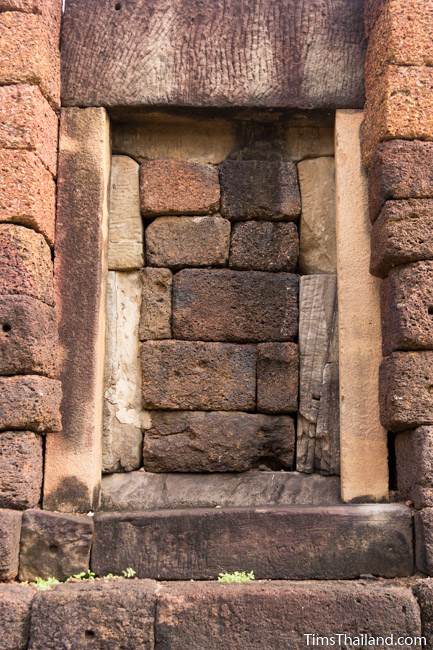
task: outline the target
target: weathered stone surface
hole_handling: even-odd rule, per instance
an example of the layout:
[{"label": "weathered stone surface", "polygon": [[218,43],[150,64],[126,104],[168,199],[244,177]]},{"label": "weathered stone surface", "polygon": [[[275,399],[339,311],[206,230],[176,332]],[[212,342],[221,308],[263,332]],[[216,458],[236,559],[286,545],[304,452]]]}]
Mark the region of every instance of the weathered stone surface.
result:
[{"label": "weathered stone surface", "polygon": [[0,296],[0,375],[28,374],[35,373],[56,377],[58,369],[58,345],[57,327],[54,309],[39,301],[25,296]]},{"label": "weathered stone surface", "polygon": [[400,505],[359,505],[355,506],[314,507],[278,506],[273,507],[158,511],[146,513],[100,513],[95,516],[95,539],[92,555],[92,569],[100,575],[119,571],[126,566],[134,566],[139,577],[156,577],[163,580],[204,579],[215,579],[219,572],[243,569],[252,570],[258,579],[323,579],[356,578],[366,573],[386,577],[410,575],[413,569],[412,548],[412,523],[410,509]]},{"label": "weathered stone surface", "polygon": [[184,267],[219,266],[224,265],[228,258],[230,241],[230,222],[218,216],[198,217],[160,217],[154,220],[146,229],[146,253],[147,263],[153,266],[179,269]]},{"label": "weathered stone surface", "polygon": [[33,581],[38,577],[47,578],[54,576],[61,580],[79,572],[88,570],[93,531],[93,519],[88,516],[71,515],[35,510],[28,510],[23,514],[20,553],[19,580],[24,581]]},{"label": "weathered stone surface", "polygon": [[57,0],[0,0],[0,11],[17,11],[25,13],[36,14],[42,16],[45,24],[49,27],[48,37],[58,46],[60,31],[60,27],[62,11],[62,3]]},{"label": "weathered stone surface", "polygon": [[363,114],[358,111],[336,111],[336,193],[338,301],[339,317],[338,337],[339,341],[340,422],[342,494],[343,501],[362,500],[382,500],[388,498],[388,462],[387,433],[380,423],[378,385],[379,367],[382,355],[379,281],[369,274],[370,250],[370,228],[368,212],[367,182],[361,163],[360,130]]},{"label": "weathered stone surface", "polygon": [[373,222],[378,215],[384,202],[389,199],[408,199],[429,198],[433,197],[433,143],[417,141],[394,140],[380,144],[373,157],[369,173],[369,204],[371,218]]},{"label": "weathered stone surface", "polygon": [[143,463],[145,471],[156,472],[241,472],[262,465],[267,465],[275,469],[291,469],[293,465],[295,438],[294,422],[290,417],[274,417],[260,414],[208,412],[154,412],[152,416],[152,427],[145,432],[143,443]]},{"label": "weathered stone surface", "polygon": [[59,336],[64,356],[61,375],[63,389],[62,412],[63,429],[61,434],[48,435],[46,439],[44,483],[44,509],[88,512],[97,506],[101,474],[101,458],[103,392],[106,286],[108,223],[108,194],[111,157],[108,117],[104,109],[68,109],[62,111],[60,127],[56,253],[55,258],[56,303],[59,316]]},{"label": "weathered stone surface", "polygon": [[169,269],[144,268],[141,274],[142,285],[141,316],[139,326],[139,334],[140,340],[153,339],[166,339],[171,337],[172,293],[172,273]]},{"label": "weathered stone surface", "polygon": [[321,157],[301,161],[298,165],[298,170],[302,204],[302,211],[300,223],[300,241],[299,262],[301,273],[307,274],[318,273],[336,273],[336,230],[335,207],[335,166],[334,159],[330,157]]},{"label": "weathered stone surface", "polygon": [[[15,510],[0,509],[0,581],[10,581],[15,579],[18,575],[19,557],[19,551],[21,528],[22,513]],[[1,593],[0,595],[0,604],[1,602]],[[1,611],[1,603],[0,605],[0,613]]]},{"label": "weathered stone surface", "polygon": [[156,585],[149,581],[138,581],[119,580],[115,581],[94,581],[63,585],[36,595],[32,608],[32,624],[29,650],[58,650],[63,647],[83,650],[92,646],[106,650],[115,650],[119,648],[126,650],[154,650],[154,621]]},{"label": "weathered stone surface", "polygon": [[334,505],[339,503],[339,477],[325,477],[315,474],[309,476],[293,472],[252,470],[244,473],[213,473],[199,474],[132,472],[108,475],[102,478],[101,505],[102,511],[134,511],[190,508],[241,507],[280,505]]},{"label": "weathered stone surface", "polygon": [[53,278],[53,270],[50,249],[43,236],[27,228],[10,224],[0,224],[0,248],[2,252],[0,263],[0,294],[9,295],[24,295],[38,299],[49,305],[54,305]]},{"label": "weathered stone surface", "polygon": [[140,467],[142,452],[142,438],[141,427],[145,428],[150,425],[146,420],[146,415],[141,408],[141,371],[139,357],[138,331],[140,315],[142,283],[139,272],[109,272],[107,282],[107,319],[104,380],[105,384],[103,422],[102,463],[104,472],[129,471]]},{"label": "weathered stone surface", "polygon": [[[318,124],[293,125],[289,124],[286,131],[286,151],[289,158],[296,162],[308,158],[314,158],[322,156],[333,156],[334,152],[334,129],[333,124]],[[305,118],[305,114],[301,117]]]},{"label": "weathered stone surface", "polygon": [[395,438],[395,448],[398,492],[401,498],[411,500],[417,508],[429,507],[433,506],[433,426],[424,426],[416,429],[398,434]]},{"label": "weathered stone surface", "polygon": [[297,335],[298,323],[298,277],[293,274],[284,273],[272,274],[256,271],[246,272],[230,270],[188,270],[181,271],[175,275],[173,283],[173,334],[176,338],[193,340],[250,342],[255,341],[285,341],[294,339]]},{"label": "weathered stone surface", "polygon": [[[336,645],[346,646],[344,635],[354,639],[363,635],[405,637],[421,635],[419,607],[410,589],[386,583],[363,582],[269,582],[246,585],[221,585],[213,583],[180,583],[163,586],[159,593],[156,626],[157,647],[162,649],[183,650],[187,647],[191,650],[230,648],[230,650],[260,650],[264,648],[275,650],[303,650],[327,637]],[[375,647],[383,650],[386,646],[380,643]],[[409,641],[403,647],[408,650],[411,646]]]},{"label": "weathered stone surface", "polygon": [[7,430],[20,429],[38,432],[57,431],[61,430],[60,406],[62,394],[61,383],[56,380],[34,375],[13,377],[0,377],[0,430]]},{"label": "weathered stone surface", "polygon": [[413,590],[421,609],[422,633],[426,638],[426,647],[432,646],[433,640],[433,581],[429,579],[422,579],[417,582],[414,587]]},{"label": "weathered stone surface", "polygon": [[297,179],[296,166],[291,162],[273,162],[252,160],[238,161],[227,160],[220,167],[221,197],[221,211],[223,215],[233,220],[261,219],[266,220],[292,220],[297,218],[301,210],[301,204]]},{"label": "weathered stone surface", "polygon": [[57,136],[58,124],[57,117],[37,86],[22,84],[0,87],[0,149],[24,150],[30,152],[35,152],[47,169],[55,176],[57,169]]},{"label": "weathered stone surface", "polygon": [[319,471],[325,474],[339,474],[340,446],[339,410],[339,392],[337,300],[337,279],[335,275],[320,274],[300,277],[300,311],[299,334],[300,372],[299,408],[297,424],[297,443],[296,458],[298,471],[307,472]]},{"label": "weathered stone surface", "polygon": [[141,268],[144,264],[144,257],[143,228],[140,210],[139,179],[139,163],[127,156],[112,156],[111,167],[109,210],[108,269],[113,270],[130,270]]},{"label": "weathered stone surface", "polygon": [[433,258],[433,200],[427,199],[414,199],[412,200],[386,201],[379,216],[373,225],[371,236],[371,258],[370,269],[373,274],[384,278],[392,267],[400,265]]},{"label": "weathered stone surface", "polygon": [[0,642],[0,648],[3,650],[27,650],[28,646],[31,609],[31,603],[36,591],[27,585],[10,584],[8,585],[0,585],[0,626],[2,630],[2,636]]},{"label": "weathered stone surface", "polygon": [[415,534],[416,546],[415,550],[416,568],[429,576],[433,576],[433,508],[426,508],[416,512],[414,516],[415,528]]},{"label": "weathered stone surface", "polygon": [[292,412],[297,410],[298,400],[299,354],[297,345],[293,343],[264,343],[257,346],[257,410],[267,413]]},{"label": "weathered stone surface", "polygon": [[251,222],[237,223],[233,226],[229,266],[236,269],[266,271],[294,271],[297,265],[299,249],[299,240],[296,225],[292,223]]},{"label": "weathered stone surface", "polygon": [[433,349],[433,261],[423,261],[399,267],[390,271],[388,277],[382,284],[382,330],[384,353],[387,354],[394,350]]},{"label": "weathered stone surface", "polygon": [[0,432],[0,508],[28,509],[38,505],[41,497],[42,479],[42,438],[35,433],[24,431]]},{"label": "weathered stone surface", "polygon": [[251,410],[255,409],[256,393],[256,352],[254,346],[216,343],[177,341],[143,342],[141,355],[143,378],[143,403],[145,407],[160,409],[203,410]]},{"label": "weathered stone surface", "polygon": [[144,215],[164,214],[169,215],[188,214],[199,215],[214,211],[219,207],[220,193],[217,170],[213,166],[174,160],[162,160],[158,161],[142,161],[140,169],[140,184],[141,206]]},{"label": "weathered stone surface", "polygon": [[400,431],[426,424],[433,424],[433,351],[424,352],[395,352],[383,360],[380,371],[380,395],[381,421],[386,428],[392,431]]}]

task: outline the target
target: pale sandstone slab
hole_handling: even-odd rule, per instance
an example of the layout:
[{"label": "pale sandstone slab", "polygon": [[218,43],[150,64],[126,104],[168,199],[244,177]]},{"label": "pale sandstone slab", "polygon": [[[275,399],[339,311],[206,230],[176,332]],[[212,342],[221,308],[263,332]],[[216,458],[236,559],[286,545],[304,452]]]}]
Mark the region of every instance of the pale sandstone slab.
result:
[{"label": "pale sandstone slab", "polygon": [[335,166],[334,159],[330,157],[321,157],[301,161],[298,165],[298,170],[302,204],[302,212],[300,222],[300,245],[299,264],[301,273],[305,274],[316,273],[336,273],[336,237],[335,214]]},{"label": "pale sandstone slab", "polygon": [[361,111],[337,111],[336,126],[336,190],[337,255],[339,323],[340,432],[341,456],[342,497],[345,502],[360,498],[378,500],[386,498],[388,493],[387,435],[379,419],[379,368],[382,356],[379,281],[369,274],[370,250],[370,227],[367,196],[367,183],[361,164],[359,131],[363,116]]},{"label": "pale sandstone slab", "polygon": [[149,267],[144,269],[141,274],[142,284],[142,291],[141,314],[139,329],[139,336],[140,340],[156,339],[171,339],[172,286],[172,274],[170,270],[166,269],[154,268]]},{"label": "pale sandstone slab", "polygon": [[139,272],[109,272],[107,290],[107,325],[106,330],[104,416],[102,451],[103,472],[130,471],[140,466],[142,441],[141,427],[146,424],[146,416],[141,410],[141,374],[139,358],[139,346],[138,333],[141,303],[141,280]]},{"label": "pale sandstone slab", "polygon": [[305,125],[293,126],[289,125],[285,131],[285,150],[289,159],[297,162],[306,158],[315,158],[323,156],[334,156],[334,129],[332,125]]},{"label": "pale sandstone slab", "polygon": [[127,156],[113,156],[111,163],[111,180],[109,210],[108,269],[113,270],[128,270],[139,269],[144,265],[143,238],[143,226],[140,211],[139,180],[139,164]]}]

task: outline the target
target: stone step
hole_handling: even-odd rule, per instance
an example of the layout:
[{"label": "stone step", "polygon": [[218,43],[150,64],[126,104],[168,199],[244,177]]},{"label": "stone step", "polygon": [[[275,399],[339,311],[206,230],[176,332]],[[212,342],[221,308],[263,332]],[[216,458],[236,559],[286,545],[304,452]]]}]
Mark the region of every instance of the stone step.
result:
[{"label": "stone step", "polygon": [[105,475],[102,480],[102,501],[101,510],[106,511],[133,511],[190,508],[237,507],[252,507],[274,505],[334,505],[339,503],[339,477],[278,471],[253,471],[242,473],[184,474],[180,473],[153,473],[138,471]]},{"label": "stone step", "polygon": [[135,569],[139,577],[166,580],[215,579],[220,572],[242,570],[253,571],[258,579],[351,579],[368,574],[386,577],[409,576],[413,570],[412,531],[412,518],[410,509],[400,504],[385,505],[297,506],[281,506],[254,508],[231,508],[199,509],[120,513],[98,513],[95,517],[95,534],[91,563],[92,569],[99,575],[119,573],[127,567]]}]

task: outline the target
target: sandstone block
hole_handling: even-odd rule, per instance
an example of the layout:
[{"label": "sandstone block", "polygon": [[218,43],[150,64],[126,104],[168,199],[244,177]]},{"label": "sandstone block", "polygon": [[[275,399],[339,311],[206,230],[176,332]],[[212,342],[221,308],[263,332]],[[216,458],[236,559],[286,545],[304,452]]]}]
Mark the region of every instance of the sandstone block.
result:
[{"label": "sandstone block", "polygon": [[295,162],[308,158],[315,158],[323,156],[334,156],[334,129],[332,124],[315,124],[295,125],[289,124],[285,131],[285,150],[289,159]]},{"label": "sandstone block", "polygon": [[395,448],[397,468],[397,485],[400,498],[412,500],[416,508],[433,507],[433,427],[425,426],[416,429],[398,434],[395,438]]},{"label": "sandstone block", "polygon": [[11,296],[0,296],[0,375],[31,374],[35,373],[55,377],[58,371],[58,339],[55,313],[53,308],[37,300],[24,296],[15,295]]},{"label": "sandstone block", "polygon": [[371,258],[370,269],[373,274],[384,278],[392,267],[416,261],[433,258],[433,200],[427,199],[414,199],[412,200],[386,201],[379,216],[373,225],[371,236]]},{"label": "sandstone block", "polygon": [[0,149],[24,150],[35,153],[54,177],[57,171],[57,135],[58,125],[57,116],[37,86],[19,84],[0,87]]},{"label": "sandstone block", "polygon": [[38,299],[49,305],[54,305],[53,276],[53,271],[50,248],[41,235],[28,228],[7,224],[0,224],[0,248],[2,252],[2,257],[0,261],[0,294],[13,295],[24,295]]},{"label": "sandstone block", "polygon": [[143,402],[145,407],[160,409],[201,410],[253,410],[255,406],[256,378],[256,354],[254,346],[217,343],[177,341],[149,341],[142,344]]},{"label": "sandstone block", "polygon": [[296,166],[291,162],[270,162],[249,160],[245,161],[234,161],[230,160],[223,163],[220,167],[221,197],[221,211],[223,215],[233,220],[263,219],[268,220],[294,220],[299,216],[301,209],[299,190],[297,179]]},{"label": "sandstone block", "polygon": [[223,269],[225,270],[183,270],[175,275],[173,283],[173,334],[176,338],[197,340],[250,342],[255,341],[280,341],[291,340],[296,337],[298,328],[298,276],[286,273],[271,274],[257,271],[246,272]]},{"label": "sandstone block", "polygon": [[289,417],[274,417],[257,414],[209,412],[154,412],[152,416],[152,427],[145,432],[143,446],[143,458],[144,470],[152,472],[242,472],[262,464],[281,469],[291,469],[293,465],[295,434],[293,420]]},{"label": "sandstone block", "polygon": [[301,272],[305,274],[318,273],[336,273],[336,229],[335,206],[335,166],[334,159],[330,157],[321,157],[315,159],[303,160],[298,165],[298,169],[302,203],[302,211],[300,225],[300,242],[299,263]]},{"label": "sandstone block", "polygon": [[404,350],[433,349],[433,261],[422,261],[398,267],[390,271],[388,277],[382,284],[382,330],[384,353],[386,354],[394,350]]},{"label": "sandstone block", "polygon": [[171,337],[172,292],[172,273],[169,269],[144,268],[141,275],[142,283],[141,317],[139,328],[139,334],[140,340],[153,339],[165,339]]},{"label": "sandstone block", "polygon": [[177,269],[190,266],[196,267],[205,266],[223,266],[228,258],[230,239],[230,222],[218,216],[199,217],[160,217],[151,223],[146,230],[146,251],[147,263],[153,266]]},{"label": "sandstone block", "polygon": [[17,431],[0,433],[0,508],[27,509],[38,505],[41,497],[42,479],[42,438],[35,433],[24,431]]},{"label": "sandstone block", "polygon": [[144,215],[167,214],[204,214],[215,211],[219,207],[220,193],[217,170],[213,166],[174,160],[164,160],[160,161],[145,161],[141,163],[140,175],[141,208]]},{"label": "sandstone block", "polygon": [[[0,581],[14,581],[18,574],[19,560],[19,551],[21,528],[22,513],[15,510],[0,509]],[[0,604],[1,602],[1,594],[0,596]]]},{"label": "sandstone block", "polygon": [[433,424],[433,352],[429,351],[421,352],[395,352],[383,360],[380,371],[380,393],[381,421],[386,428],[391,431],[402,431],[426,424]]},{"label": "sandstone block", "polygon": [[60,406],[62,394],[61,383],[56,380],[34,375],[26,376],[0,377],[0,430],[11,430],[18,429],[38,432],[57,431],[61,430]]},{"label": "sandstone block", "polygon": [[35,593],[34,589],[25,585],[9,584],[7,585],[0,585],[0,625],[2,632],[0,643],[1,650],[27,650],[29,638],[31,611],[31,604]]},{"label": "sandstone block", "polygon": [[417,141],[394,140],[380,144],[373,157],[369,173],[369,201],[370,213],[372,221],[376,219],[385,201],[389,199],[420,199],[433,197],[433,143]]},{"label": "sandstone block", "polygon": [[35,510],[27,510],[23,516],[21,537],[19,579],[23,581],[33,581],[38,577],[47,578],[53,576],[61,580],[80,572],[88,570],[93,532],[93,519],[88,516],[71,515]]},{"label": "sandstone block", "polygon": [[257,410],[269,413],[292,412],[297,410],[298,400],[299,354],[297,345],[293,343],[264,343],[257,346]]},{"label": "sandstone block", "polygon": [[415,550],[416,562],[416,568],[429,576],[433,576],[433,508],[426,508],[416,512],[414,517],[415,527],[415,536],[416,546]]},{"label": "sandstone block", "polygon": [[229,266],[236,269],[266,271],[294,271],[297,265],[299,249],[299,241],[296,225],[292,223],[252,222],[236,223],[233,228],[231,244]]},{"label": "sandstone block", "polygon": [[113,270],[128,270],[141,268],[144,264],[144,257],[143,228],[140,210],[139,177],[139,164],[131,158],[126,156],[113,156],[111,162],[111,182],[109,208],[109,233],[108,256],[108,269]]},{"label": "sandstone block", "polygon": [[62,585],[52,590],[40,593],[35,597],[32,609],[32,625],[30,649],[59,650],[62,646],[82,650],[92,647],[110,650],[120,648],[127,650],[154,650],[154,614],[156,607],[155,584],[149,581],[117,580],[119,581],[102,581]]}]

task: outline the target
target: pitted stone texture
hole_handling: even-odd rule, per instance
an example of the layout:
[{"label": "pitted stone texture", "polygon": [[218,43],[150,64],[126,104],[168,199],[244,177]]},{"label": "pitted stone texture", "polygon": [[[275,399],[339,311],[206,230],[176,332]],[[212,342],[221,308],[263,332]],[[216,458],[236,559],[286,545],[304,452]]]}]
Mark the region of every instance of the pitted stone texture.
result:
[{"label": "pitted stone texture", "polygon": [[54,242],[55,210],[55,185],[52,176],[35,153],[26,151],[0,150],[0,222],[10,222],[32,228],[43,235],[52,246]]},{"label": "pitted stone texture", "polygon": [[298,404],[299,360],[298,345],[293,343],[264,343],[258,345],[257,352],[257,410],[267,413],[274,413],[293,412],[297,410]]},{"label": "pitted stone texture", "polygon": [[322,273],[336,273],[336,225],[335,202],[335,166],[334,159],[330,157],[321,157],[302,161],[298,165],[298,169],[302,203],[302,211],[300,223],[300,245],[299,262],[301,273],[305,274]]},{"label": "pitted stone texture", "polygon": [[[16,510],[0,509],[0,581],[8,581],[15,580],[18,574],[19,560],[19,551],[21,528],[22,513]],[[0,604],[1,602],[1,594],[0,596]],[[1,603],[0,605],[0,613],[1,611]]]},{"label": "pitted stone texture", "polygon": [[26,509],[37,506],[40,500],[42,484],[42,438],[35,433],[24,431],[0,432],[0,508]]},{"label": "pitted stone texture", "polygon": [[0,585],[0,627],[2,631],[0,642],[0,650],[27,650],[29,638],[31,611],[31,604],[36,591],[32,587],[25,585],[9,584],[7,585]]},{"label": "pitted stone texture", "polygon": [[60,406],[62,394],[61,383],[56,380],[34,375],[7,377],[0,377],[0,430],[11,430],[18,429],[38,432],[57,431],[61,430]]},{"label": "pitted stone texture", "polygon": [[148,267],[142,270],[142,290],[141,313],[139,328],[139,340],[156,339],[167,339],[171,337],[172,292],[172,274],[170,270],[166,269],[161,269]]},{"label": "pitted stone texture", "polygon": [[292,340],[296,337],[298,329],[298,277],[293,274],[284,273],[272,274],[256,271],[247,272],[225,270],[183,270],[175,275],[173,283],[173,334],[175,338],[193,340],[254,342],[255,341],[283,341]]},{"label": "pitted stone texture", "polygon": [[9,224],[0,224],[0,248],[2,255],[0,261],[0,294],[7,295],[24,295],[38,299],[49,305],[54,305],[53,276],[53,270],[50,249],[43,236],[27,228]]},{"label": "pitted stone texture", "polygon": [[199,216],[195,217],[159,217],[146,228],[146,253],[147,263],[152,266],[173,268],[178,269],[185,267],[218,266],[224,265],[228,258],[230,238],[230,222],[218,216]]},{"label": "pitted stone texture", "polygon": [[384,353],[387,354],[393,350],[402,350],[433,349],[433,261],[423,261],[398,267],[390,271],[388,277],[382,284],[382,330]]},{"label": "pitted stone texture", "polygon": [[426,638],[426,648],[433,646],[433,580],[429,579],[421,579],[414,585],[413,590],[414,594],[417,599],[421,609],[422,633]]},{"label": "pitted stone texture", "polygon": [[373,225],[371,236],[371,260],[370,269],[373,274],[383,277],[395,266],[428,259],[433,259],[433,200],[427,199],[414,199],[412,200],[386,201],[379,216]]},{"label": "pitted stone texture", "polygon": [[414,517],[416,546],[415,550],[416,562],[416,568],[429,576],[433,576],[433,508],[426,508],[416,512]]},{"label": "pitted stone texture", "polygon": [[36,14],[42,16],[44,23],[49,27],[48,36],[58,47],[58,43],[60,34],[60,27],[62,11],[62,3],[57,0],[0,0],[0,11],[16,11],[31,14]]},{"label": "pitted stone texture", "polygon": [[385,201],[389,199],[417,199],[433,197],[433,142],[394,140],[379,145],[372,159],[372,163],[369,172],[369,206],[372,222],[376,219]]},{"label": "pitted stone texture", "polygon": [[291,469],[293,465],[295,437],[294,423],[290,417],[275,417],[257,414],[209,412],[154,412],[152,416],[152,427],[145,432],[143,444],[143,463],[145,471],[156,472],[242,472],[262,464],[283,469]]},{"label": "pitted stone texture", "polygon": [[156,607],[156,584],[150,581],[126,580],[101,581],[61,585],[52,590],[38,593],[34,600],[32,608],[32,624],[29,650],[56,650],[70,648],[76,650],[86,650],[91,647],[107,650],[154,650],[154,615]]},{"label": "pitted stone texture", "polygon": [[0,296],[0,375],[30,374],[35,373],[55,377],[58,371],[58,339],[55,313],[53,308],[37,300],[24,296]]},{"label": "pitted stone texture", "polygon": [[380,371],[380,403],[382,424],[390,431],[402,431],[427,424],[433,424],[433,351],[423,351],[421,352],[395,352],[383,360]]},{"label": "pitted stone texture", "polygon": [[141,207],[143,214],[148,216],[161,214],[166,215],[194,214],[199,215],[214,211],[219,207],[220,191],[217,171],[213,166],[174,160],[163,160],[161,161],[145,161],[141,163],[140,178]]},{"label": "pitted stone texture", "polygon": [[256,352],[254,346],[216,343],[177,341],[149,341],[142,344],[143,403],[146,408],[185,410],[251,410],[255,409],[256,391]]},{"label": "pitted stone texture", "polygon": [[222,214],[232,220],[239,220],[260,219],[269,221],[280,220],[295,220],[301,212],[301,206],[296,167],[292,162],[270,162],[250,160],[244,161],[230,161],[223,162],[220,168],[221,196],[221,210]]},{"label": "pitted stone texture", "polygon": [[297,265],[299,250],[299,240],[296,225],[292,223],[252,222],[236,223],[233,227],[229,266],[236,269],[266,271],[294,271]]},{"label": "pitted stone texture", "polygon": [[424,426],[416,429],[398,434],[395,439],[395,448],[397,468],[397,485],[400,498],[412,500],[416,508],[433,507],[433,426]]},{"label": "pitted stone texture", "polygon": [[93,519],[88,516],[71,515],[37,510],[28,510],[23,514],[20,551],[19,580],[24,581],[34,581],[37,577],[46,578],[53,576],[61,580],[78,573],[89,569],[90,554],[93,532]]},{"label": "pitted stone texture", "polygon": [[0,149],[25,150],[31,152],[35,152],[47,169],[55,176],[57,169],[57,139],[58,121],[55,113],[37,86],[19,84],[0,87]]}]

